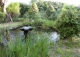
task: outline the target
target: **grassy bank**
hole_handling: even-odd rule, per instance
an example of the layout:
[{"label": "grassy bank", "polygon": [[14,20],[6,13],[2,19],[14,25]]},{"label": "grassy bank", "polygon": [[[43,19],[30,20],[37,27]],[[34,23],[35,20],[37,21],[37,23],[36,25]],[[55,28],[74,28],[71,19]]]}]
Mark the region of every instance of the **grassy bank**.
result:
[{"label": "grassy bank", "polygon": [[80,39],[79,42],[72,42],[67,40],[65,41],[61,40],[60,42],[56,44],[51,46],[50,51],[49,55],[50,53],[50,57],[80,57]]},{"label": "grassy bank", "polygon": [[28,25],[38,27],[43,29],[47,29],[54,28],[55,20],[42,19],[38,19],[36,20],[25,20],[23,23],[23,25]]},{"label": "grassy bank", "polygon": [[[2,48],[0,48],[0,56],[3,57],[80,57],[80,38],[79,40],[80,36],[79,39],[77,36],[76,38],[74,37],[73,36],[73,41],[69,40],[70,39],[65,40],[61,40],[57,43],[56,44],[52,43],[49,43],[49,38],[48,40],[49,37],[47,35],[41,34],[40,33],[39,31],[39,34],[37,32],[29,34],[27,38],[29,39],[26,39],[26,42],[21,40],[24,40],[21,38],[20,40],[20,37],[15,37],[17,38],[13,41],[8,42],[8,47]],[[39,19],[37,23],[37,21],[32,22],[26,21],[22,23],[20,22],[16,22],[10,23],[0,24],[0,29],[6,28],[4,29],[18,26],[24,25],[28,25],[37,26],[35,27],[39,26],[44,29],[54,28],[54,21],[49,20],[45,20],[41,21]],[[40,34],[40,36],[41,37],[37,36]],[[2,35],[0,38],[1,40]],[[78,40],[77,42],[77,37],[78,39]],[[0,35],[2,34],[1,32]]]},{"label": "grassy bank", "polygon": [[[7,49],[3,49],[1,53],[0,51],[0,56],[3,57],[17,57],[15,56],[20,57],[80,57],[80,42],[72,42],[68,40],[61,40],[57,43],[55,44],[53,43],[49,44],[48,39],[46,36],[41,36],[39,40],[38,36],[34,35],[36,36],[32,35],[33,36],[29,35],[28,38],[27,40],[26,38],[26,42],[22,42],[22,41],[18,36],[15,41],[12,41],[8,42],[8,48]],[[4,52],[5,50],[6,52],[7,53]]]},{"label": "grassy bank", "polygon": [[8,28],[21,26],[23,24],[20,22],[10,22],[8,23],[4,23],[0,24],[0,29],[4,29]]},{"label": "grassy bank", "polygon": [[80,57],[80,40],[78,37],[78,40],[74,38],[73,41],[69,40],[61,40],[55,44],[51,42],[50,44],[49,37],[46,33],[40,34],[42,33],[35,31],[37,32],[32,31],[32,33],[29,33],[26,40],[22,40],[24,39],[17,36],[16,35],[16,39],[12,41],[9,41],[8,43],[8,47],[0,48],[0,56],[3,57]]}]

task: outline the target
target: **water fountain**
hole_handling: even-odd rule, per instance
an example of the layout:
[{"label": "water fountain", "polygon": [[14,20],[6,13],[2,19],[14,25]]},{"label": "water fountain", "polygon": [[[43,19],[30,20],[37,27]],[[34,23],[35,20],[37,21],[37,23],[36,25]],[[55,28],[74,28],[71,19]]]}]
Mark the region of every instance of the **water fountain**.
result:
[{"label": "water fountain", "polygon": [[19,29],[24,32],[25,38],[25,40],[29,31],[33,30],[34,29],[30,26],[24,26],[21,28]]}]

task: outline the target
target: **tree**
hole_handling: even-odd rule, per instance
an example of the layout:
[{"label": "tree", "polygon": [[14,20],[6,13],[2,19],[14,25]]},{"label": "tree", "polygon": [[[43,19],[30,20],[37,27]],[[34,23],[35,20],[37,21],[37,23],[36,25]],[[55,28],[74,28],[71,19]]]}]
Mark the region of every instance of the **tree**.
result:
[{"label": "tree", "polygon": [[24,17],[23,16],[27,11],[28,13],[28,10],[30,6],[26,4],[20,3],[20,9],[21,7],[20,12],[20,17]]},{"label": "tree", "polygon": [[34,2],[28,11],[29,17],[31,19],[36,19],[36,18],[38,14],[39,10],[36,3]]},{"label": "tree", "polygon": [[[0,0],[1,12],[4,12],[4,7],[7,0]],[[11,15],[6,12],[5,12],[7,19],[6,17],[7,20],[5,21],[12,21]]]},{"label": "tree", "polygon": [[17,18],[19,16],[20,12],[20,4],[18,3],[12,3],[7,7],[7,11],[11,16],[13,18]]},{"label": "tree", "polygon": [[49,3],[48,7],[46,11],[46,15],[48,19],[55,19],[51,16],[53,15],[54,16],[53,14],[55,13],[55,10],[53,6]]},{"label": "tree", "polygon": [[41,1],[40,0],[37,4],[38,7],[40,12],[45,12],[48,6],[48,2]]},{"label": "tree", "polygon": [[3,12],[4,12],[4,8],[6,0],[2,1],[4,0],[0,0],[0,4],[2,11]]},{"label": "tree", "polygon": [[31,0],[31,3],[36,2],[38,2],[38,0]]}]

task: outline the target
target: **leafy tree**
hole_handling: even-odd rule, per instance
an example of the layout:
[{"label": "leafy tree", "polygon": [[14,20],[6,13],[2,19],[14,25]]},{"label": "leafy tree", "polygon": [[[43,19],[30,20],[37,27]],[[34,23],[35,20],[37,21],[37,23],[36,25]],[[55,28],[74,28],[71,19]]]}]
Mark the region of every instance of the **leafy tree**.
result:
[{"label": "leafy tree", "polygon": [[37,0],[31,0],[32,3],[35,2],[39,1]]},{"label": "leafy tree", "polygon": [[7,0],[0,0],[1,12],[4,12],[5,13],[7,18],[6,17],[6,21],[12,21],[11,15],[4,11],[4,8],[6,10],[4,7]]},{"label": "leafy tree", "polygon": [[21,16],[22,18],[25,13],[26,11],[27,13],[30,6],[26,4],[20,3],[20,9],[21,7],[20,12],[20,18]]},{"label": "leafy tree", "polygon": [[20,13],[20,4],[18,3],[12,3],[7,7],[7,11],[10,15],[11,14],[12,17],[17,18]]},{"label": "leafy tree", "polygon": [[[44,16],[45,20],[46,18],[49,19],[53,19],[51,20],[57,19],[57,18],[61,12],[61,10],[64,4],[62,3],[56,2],[44,1],[41,1],[37,2],[37,4],[39,11],[41,15],[41,17]],[[54,11],[52,13],[51,11],[53,7]],[[43,13],[44,13],[45,14],[43,14]]]},{"label": "leafy tree", "polygon": [[40,2],[37,2],[37,5],[40,12],[45,12],[48,6],[47,4],[49,3],[45,1],[46,2],[42,1],[38,1]]},{"label": "leafy tree", "polygon": [[29,12],[33,12],[38,13],[38,11],[39,11],[36,3],[34,2],[29,10]]},{"label": "leafy tree", "polygon": [[31,19],[36,19],[38,14],[39,10],[36,3],[34,2],[28,11],[29,17]]},{"label": "leafy tree", "polygon": [[50,19],[54,19],[52,16],[54,15],[55,11],[54,7],[49,3],[49,5],[46,11],[47,18]]}]

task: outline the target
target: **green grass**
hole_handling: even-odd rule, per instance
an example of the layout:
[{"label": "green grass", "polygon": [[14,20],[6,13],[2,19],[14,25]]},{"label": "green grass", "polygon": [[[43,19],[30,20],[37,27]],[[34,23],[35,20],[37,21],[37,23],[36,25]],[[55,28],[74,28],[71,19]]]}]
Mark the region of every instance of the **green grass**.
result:
[{"label": "green grass", "polygon": [[50,27],[54,28],[54,21],[52,20],[45,20],[42,25],[42,28],[46,29],[50,29],[48,28]]},{"label": "green grass", "polygon": [[38,19],[36,20],[31,20],[33,21],[29,20],[25,20],[23,23],[23,25],[30,25],[38,27],[45,29],[49,29],[50,27],[53,28],[54,28],[54,22],[56,21],[45,19]]},{"label": "green grass", "polygon": [[49,53],[50,57],[80,57],[80,42],[76,43],[78,42],[73,42],[66,40],[67,41],[61,40],[59,42],[54,45],[51,46],[50,51]]},{"label": "green grass", "polygon": [[[10,41],[8,42],[8,46],[6,50],[4,51],[6,51],[6,55],[4,56],[9,57],[48,57],[48,53],[50,45],[49,47],[49,40],[47,36],[41,35],[40,38],[37,34],[33,35],[35,34],[31,35],[33,34],[29,35],[28,36],[27,38],[25,43],[25,41],[21,41],[23,40],[18,37],[16,37],[16,38],[14,41]],[[2,55],[1,57],[3,57]]]}]

